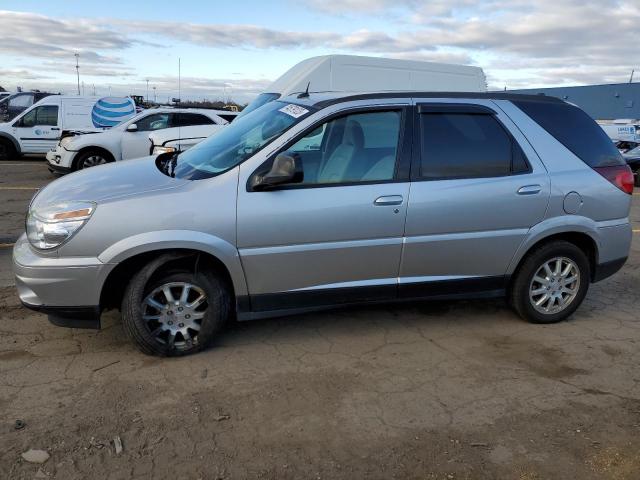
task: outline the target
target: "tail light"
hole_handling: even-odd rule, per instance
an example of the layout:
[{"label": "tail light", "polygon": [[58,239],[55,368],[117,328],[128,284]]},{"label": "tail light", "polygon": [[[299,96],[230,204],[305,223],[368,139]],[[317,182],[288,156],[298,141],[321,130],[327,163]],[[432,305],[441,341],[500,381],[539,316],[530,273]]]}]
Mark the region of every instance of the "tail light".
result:
[{"label": "tail light", "polygon": [[595,167],[593,169],[614,185],[627,194],[632,194],[634,186],[634,177],[632,171],[629,166],[625,164],[625,165],[599,167]]}]

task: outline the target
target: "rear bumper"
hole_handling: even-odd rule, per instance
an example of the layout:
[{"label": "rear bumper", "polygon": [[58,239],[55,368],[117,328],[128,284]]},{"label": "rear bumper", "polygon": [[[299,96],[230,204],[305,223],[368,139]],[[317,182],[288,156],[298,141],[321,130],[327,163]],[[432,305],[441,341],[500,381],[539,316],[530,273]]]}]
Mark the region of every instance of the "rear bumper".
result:
[{"label": "rear bumper", "polygon": [[622,258],[610,261],[596,265],[596,266],[592,275],[592,280],[594,283],[602,280],[611,276],[617,272],[622,268],[626,261],[627,257]]}]

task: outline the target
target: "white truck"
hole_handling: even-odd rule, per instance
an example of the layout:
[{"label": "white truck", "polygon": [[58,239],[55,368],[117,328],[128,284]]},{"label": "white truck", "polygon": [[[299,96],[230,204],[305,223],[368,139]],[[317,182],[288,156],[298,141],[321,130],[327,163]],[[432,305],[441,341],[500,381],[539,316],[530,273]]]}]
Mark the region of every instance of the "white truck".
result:
[{"label": "white truck", "polygon": [[475,92],[487,92],[486,76],[480,67],[461,65],[349,55],[326,55],[307,59],[295,65],[276,80],[241,112],[240,117],[272,100],[292,94],[305,92],[308,88],[310,92],[343,92],[347,93],[392,91]]},{"label": "white truck", "polygon": [[209,134],[229,123],[223,116],[230,112],[205,109],[162,107],[146,110],[110,129],[102,132],[80,130],[64,132],[59,142],[46,155],[50,171],[61,174],[115,161],[124,160],[148,156],[153,148],[149,138],[150,133],[166,130],[186,131],[190,128],[204,129]]},{"label": "white truck", "polygon": [[52,95],[44,98],[8,122],[0,124],[0,160],[14,158],[24,154],[44,154],[56,145],[64,130],[83,129],[93,131],[100,131],[111,127],[135,115],[135,104],[129,97],[91,97]]}]

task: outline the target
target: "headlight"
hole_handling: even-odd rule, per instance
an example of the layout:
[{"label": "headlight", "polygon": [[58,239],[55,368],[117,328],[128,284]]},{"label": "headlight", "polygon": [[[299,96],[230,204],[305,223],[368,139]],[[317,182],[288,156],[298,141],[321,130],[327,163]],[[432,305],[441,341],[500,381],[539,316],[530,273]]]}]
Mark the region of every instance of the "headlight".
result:
[{"label": "headlight", "polygon": [[82,227],[91,216],[95,210],[96,204],[92,202],[67,202],[34,209],[30,209],[27,216],[26,225],[27,236],[31,244],[38,249],[51,249],[57,247],[70,238]]},{"label": "headlight", "polygon": [[67,136],[61,139],[59,143],[61,147],[66,147],[71,143],[72,143],[75,137],[70,135],[71,136]]},{"label": "headlight", "polygon": [[158,146],[154,146],[153,150],[152,155],[157,155],[165,153],[171,153],[176,152],[176,148],[172,147]]}]

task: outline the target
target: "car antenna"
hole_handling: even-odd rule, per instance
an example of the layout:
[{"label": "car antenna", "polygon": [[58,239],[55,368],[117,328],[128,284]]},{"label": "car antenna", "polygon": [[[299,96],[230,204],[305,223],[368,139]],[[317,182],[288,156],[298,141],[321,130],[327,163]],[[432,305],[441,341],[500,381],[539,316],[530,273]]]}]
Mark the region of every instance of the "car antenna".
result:
[{"label": "car antenna", "polygon": [[301,93],[296,97],[298,98],[307,98],[311,95],[309,95],[310,82],[308,82],[308,84],[306,88],[305,92]]}]

